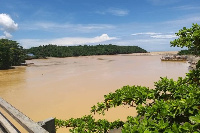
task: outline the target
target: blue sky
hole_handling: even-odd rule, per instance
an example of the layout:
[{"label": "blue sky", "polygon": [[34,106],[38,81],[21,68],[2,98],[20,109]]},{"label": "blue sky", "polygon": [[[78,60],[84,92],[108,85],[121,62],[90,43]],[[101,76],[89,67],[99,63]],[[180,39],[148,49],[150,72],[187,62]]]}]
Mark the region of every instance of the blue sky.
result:
[{"label": "blue sky", "polygon": [[102,44],[129,45],[137,45],[149,51],[169,51],[180,50],[180,48],[170,48],[170,41],[176,39],[175,32],[184,27],[191,27],[192,23],[196,23],[200,24],[200,0],[0,0],[0,38],[6,38],[18,41],[24,48],[28,48],[35,46],[52,44],[61,45],[85,45],[83,44],[92,45]]}]

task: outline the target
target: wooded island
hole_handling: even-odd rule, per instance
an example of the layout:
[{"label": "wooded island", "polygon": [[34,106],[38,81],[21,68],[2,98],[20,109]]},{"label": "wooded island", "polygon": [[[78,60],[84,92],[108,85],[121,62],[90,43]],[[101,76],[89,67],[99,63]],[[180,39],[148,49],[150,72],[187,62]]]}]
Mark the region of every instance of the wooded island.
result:
[{"label": "wooded island", "polygon": [[103,44],[95,45],[87,45],[81,46],[83,45],[75,46],[60,46],[54,45],[48,44],[50,45],[45,45],[37,47],[33,47],[29,49],[26,50],[26,53],[32,53],[34,56],[34,58],[38,58],[53,57],[68,57],[81,56],[100,55],[110,55],[121,54],[140,53],[146,53],[147,51],[137,46],[119,46],[110,44],[108,45],[101,45]]}]

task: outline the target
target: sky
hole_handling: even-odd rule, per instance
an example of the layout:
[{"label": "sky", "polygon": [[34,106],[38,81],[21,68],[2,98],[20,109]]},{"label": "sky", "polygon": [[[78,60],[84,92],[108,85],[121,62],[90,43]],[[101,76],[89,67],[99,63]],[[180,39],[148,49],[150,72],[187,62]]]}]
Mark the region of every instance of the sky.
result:
[{"label": "sky", "polygon": [[88,45],[109,44],[125,46],[138,46],[147,50],[148,51],[173,51],[180,50],[180,48],[175,47],[170,47],[170,42],[177,38],[175,34],[184,27],[190,28],[194,22],[200,24],[200,0],[0,0],[0,38],[5,38],[17,41],[22,46],[25,48],[35,47],[41,45],[55,44],[64,46],[81,45]]}]

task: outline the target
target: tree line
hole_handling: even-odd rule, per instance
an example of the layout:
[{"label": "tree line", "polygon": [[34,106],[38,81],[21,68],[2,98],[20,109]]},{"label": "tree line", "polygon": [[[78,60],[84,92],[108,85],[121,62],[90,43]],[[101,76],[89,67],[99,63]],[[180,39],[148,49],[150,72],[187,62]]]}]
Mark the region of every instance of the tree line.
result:
[{"label": "tree line", "polygon": [[12,67],[13,66],[17,66],[22,64],[20,63],[25,63],[25,60],[30,59],[38,58],[55,57],[67,57],[80,56],[101,55],[111,55],[120,54],[141,53],[146,53],[147,51],[137,46],[119,46],[110,44],[108,45],[101,45],[91,46],[87,45],[81,46],[82,45],[76,46],[64,46],[50,45],[52,44],[36,47],[32,47],[28,49],[25,49],[21,46],[15,41],[7,39],[0,39],[0,69],[8,69]]},{"label": "tree line", "polygon": [[38,58],[55,57],[68,57],[81,56],[100,55],[110,55],[121,54],[140,53],[146,53],[147,51],[137,46],[119,46],[110,44],[108,45],[100,45],[102,44],[96,45],[87,45],[81,46],[83,45],[75,46],[60,46],[49,44],[50,45],[45,45],[37,47],[33,47],[29,49],[26,50],[27,53],[30,53],[34,55],[34,58]]}]

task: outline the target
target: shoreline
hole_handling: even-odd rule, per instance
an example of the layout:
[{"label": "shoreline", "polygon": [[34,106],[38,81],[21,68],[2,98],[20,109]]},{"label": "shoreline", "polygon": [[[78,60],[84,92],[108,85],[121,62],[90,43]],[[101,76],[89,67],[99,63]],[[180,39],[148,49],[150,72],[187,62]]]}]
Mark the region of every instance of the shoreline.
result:
[{"label": "shoreline", "polygon": [[160,55],[173,54],[178,54],[179,51],[162,51],[158,52],[150,52],[150,54],[155,55]]},{"label": "shoreline", "polygon": [[158,52],[151,52],[143,53],[139,53],[125,54],[118,54],[121,55],[127,56],[125,55],[129,56],[127,55],[140,56],[149,56],[162,55],[175,55],[179,52],[177,51],[162,51]]},{"label": "shoreline", "polygon": [[[140,53],[135,53],[125,54],[121,54],[107,55],[97,55],[83,56],[72,56],[75,57],[89,57],[96,56],[94,57],[99,56],[115,56],[119,55],[124,56],[147,56],[162,55],[174,55],[178,53],[178,51],[161,51],[159,52],[154,52]],[[68,57],[48,57],[45,59],[56,58],[70,58]]]},{"label": "shoreline", "polygon": [[[122,56],[125,55],[124,56],[128,55],[132,55],[141,56],[139,55],[143,56],[147,56],[158,55],[173,55],[178,53],[180,51],[157,51],[159,52],[154,52],[140,53],[135,53],[125,54],[120,54],[106,55],[96,55],[82,56],[69,56],[72,57],[82,57],[97,56],[109,56],[122,55]],[[39,59],[43,59],[58,58],[70,58],[68,57],[47,57],[45,58],[37,58]]]}]

